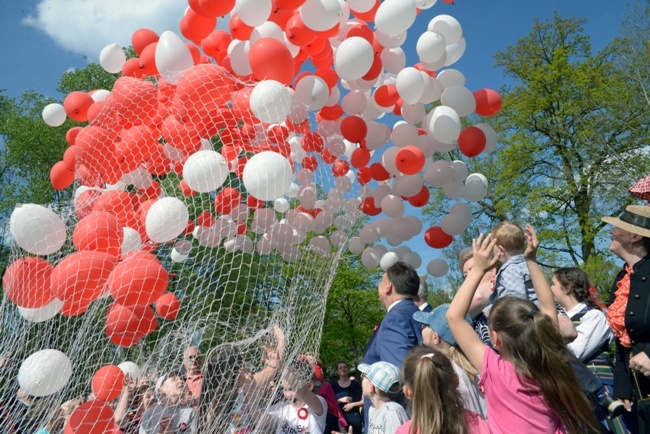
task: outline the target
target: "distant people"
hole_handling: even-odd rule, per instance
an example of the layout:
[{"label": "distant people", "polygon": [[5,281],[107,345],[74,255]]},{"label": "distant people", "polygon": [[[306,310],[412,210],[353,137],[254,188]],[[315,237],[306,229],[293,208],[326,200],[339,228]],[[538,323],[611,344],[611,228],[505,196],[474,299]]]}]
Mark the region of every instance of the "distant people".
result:
[{"label": "distant people", "polygon": [[[419,310],[413,301],[420,287],[420,278],[413,267],[403,262],[399,261],[386,270],[378,287],[378,293],[381,304],[387,309],[387,313],[370,339],[367,345],[363,360],[363,364],[370,365],[380,361],[388,362],[400,369],[403,361],[410,349],[420,344],[422,338],[420,325],[413,318],[413,313]],[[366,421],[370,404],[370,400],[366,398],[364,402],[364,410]]]},{"label": "distant people", "polygon": [[195,422],[196,410],[192,407],[182,403],[186,386],[180,372],[176,371],[172,371],[160,376],[155,385],[154,391],[158,399],[158,404],[146,410],[142,417],[139,432],[141,434],[174,434],[195,433]]},{"label": "distant people", "polygon": [[413,299],[414,303],[418,306],[419,310],[425,312],[429,312],[433,309],[428,303],[428,285],[426,280],[426,276],[419,276],[420,280],[420,283],[417,295]]},{"label": "distant people", "polygon": [[356,380],[352,380],[349,375],[349,366],[345,361],[337,363],[337,371],[338,380],[330,382],[336,396],[338,404],[348,424],[347,434],[361,434],[362,430],[362,419],[361,410],[364,404],[362,387]]},{"label": "distant people", "polygon": [[450,359],[452,367],[458,378],[458,384],[457,388],[464,408],[478,414],[482,419],[487,419],[487,410],[484,396],[479,390],[478,383],[479,379],[478,372],[457,345],[446,319],[446,313],[450,304],[442,304],[429,313],[419,312],[414,313],[414,319],[422,324],[423,328],[422,332],[423,344],[444,355]]},{"label": "distant people", "polygon": [[589,401],[584,394],[576,392],[581,388],[570,363],[571,356],[558,330],[557,323],[557,313],[552,293],[544,275],[536,261],[536,252],[539,244],[534,229],[528,224],[525,229],[529,244],[524,257],[539,304],[539,309],[533,302],[517,297],[500,297],[492,308],[489,318],[490,338],[495,349],[483,344],[466,320],[466,316],[474,293],[484,275],[499,259],[494,253],[497,242],[489,235],[473,241],[474,264],[450,305],[447,314],[449,326],[460,347],[476,369],[480,369],[481,377],[479,385],[484,389],[489,416],[488,423],[492,433],[565,433],[571,434],[600,433],[601,429]]},{"label": "distant people", "polygon": [[396,434],[424,433],[435,434],[461,433],[476,434],[489,434],[490,430],[487,424],[481,417],[464,406],[458,389],[459,380],[450,360],[441,352],[431,347],[424,345],[412,349],[403,364],[403,392],[410,401],[411,419],[397,429]]},{"label": "distant people", "polygon": [[201,355],[198,348],[191,346],[186,349],[183,360],[183,368],[188,389],[196,404],[200,395],[203,381],[202,360]]},{"label": "distant people", "polygon": [[[610,251],[624,261],[624,266],[617,276],[612,286],[606,315],[616,338],[616,348],[614,372],[614,395],[623,400],[628,410],[638,413],[639,432],[650,432],[650,410],[647,398],[650,393],[650,321],[650,206],[631,205],[618,217],[603,217],[603,221],[614,226],[610,231],[611,236]],[[624,419],[630,428],[635,421],[624,413]]]},{"label": "distant people", "polygon": [[368,398],[372,404],[369,408],[368,421],[366,432],[368,434],[394,434],[399,426],[408,421],[408,417],[403,407],[392,399],[401,389],[401,372],[396,366],[387,362],[380,361],[370,365],[362,364],[357,367],[362,373],[362,385],[364,397]]}]

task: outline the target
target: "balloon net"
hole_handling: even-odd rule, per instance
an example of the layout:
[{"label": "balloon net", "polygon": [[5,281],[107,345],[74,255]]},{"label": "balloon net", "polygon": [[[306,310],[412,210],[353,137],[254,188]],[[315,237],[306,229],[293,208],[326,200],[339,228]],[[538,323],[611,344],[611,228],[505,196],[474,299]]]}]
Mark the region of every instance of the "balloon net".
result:
[{"label": "balloon net", "polygon": [[[6,430],[87,433],[155,431],[171,424],[172,432],[184,432],[190,425],[198,432],[274,432],[268,409],[290,391],[299,389],[318,369],[316,363],[327,295],[342,254],[358,255],[365,268],[387,268],[400,259],[418,269],[423,259],[405,244],[424,229],[415,209],[430,202],[430,189],[437,188],[454,204],[439,224],[425,231],[424,240],[432,248],[445,248],[471,224],[472,212],[468,204],[485,198],[488,180],[448,155],[476,156],[493,151],[497,134],[484,122],[463,128],[460,118],[497,113],[502,100],[493,90],[468,91],[463,74],[450,67],[466,50],[459,22],[448,15],[435,16],[417,41],[418,64],[407,68],[405,51],[400,47],[418,14],[414,2],[333,1],[329,0],[241,2],[230,19],[229,33],[215,28],[217,17],[231,12],[234,1],[193,0],[180,24],[187,43],[168,30],[159,36],[147,28],[136,31],[131,41],[137,57],[129,59],[118,44],[107,45],[100,55],[100,65],[116,78],[111,90],[75,91],[43,110],[43,121],[55,128],[71,118],[65,137],[70,146],[49,174],[54,189],[76,188],[70,203],[18,205],[10,219],[13,250],[3,280],[0,332],[0,424]],[[426,270],[439,278],[449,269],[442,259],[433,259]],[[421,10],[432,8],[436,0],[417,2]]]}]

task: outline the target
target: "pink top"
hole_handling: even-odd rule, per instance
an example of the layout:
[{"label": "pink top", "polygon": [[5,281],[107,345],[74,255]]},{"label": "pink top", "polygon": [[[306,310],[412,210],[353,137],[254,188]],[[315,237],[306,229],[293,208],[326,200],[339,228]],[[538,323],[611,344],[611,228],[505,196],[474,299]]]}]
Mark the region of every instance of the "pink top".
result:
[{"label": "pink top", "polygon": [[514,367],[510,362],[503,359],[491,348],[486,346],[483,361],[482,376],[478,386],[484,390],[487,406],[489,427],[494,434],[507,433],[520,433],[535,434],[539,433],[552,434],[559,434],[564,433],[561,421],[547,405],[540,392],[524,385],[517,376]]},{"label": "pink top", "polygon": [[[470,434],[490,434],[491,432],[487,423],[477,414],[469,410],[465,410],[465,418],[468,425]],[[407,421],[407,422],[400,426],[395,432],[395,434],[409,434],[410,427],[411,421]]]}]

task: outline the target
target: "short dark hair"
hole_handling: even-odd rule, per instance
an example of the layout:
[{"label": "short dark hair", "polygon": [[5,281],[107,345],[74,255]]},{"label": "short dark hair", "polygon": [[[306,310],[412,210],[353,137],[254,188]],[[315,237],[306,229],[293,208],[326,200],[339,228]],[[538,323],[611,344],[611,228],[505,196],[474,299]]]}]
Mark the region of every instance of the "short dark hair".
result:
[{"label": "short dark hair", "polygon": [[414,297],[418,294],[420,283],[420,278],[416,271],[412,266],[401,261],[398,261],[386,270],[386,274],[388,279],[395,288],[395,289],[398,294]]}]

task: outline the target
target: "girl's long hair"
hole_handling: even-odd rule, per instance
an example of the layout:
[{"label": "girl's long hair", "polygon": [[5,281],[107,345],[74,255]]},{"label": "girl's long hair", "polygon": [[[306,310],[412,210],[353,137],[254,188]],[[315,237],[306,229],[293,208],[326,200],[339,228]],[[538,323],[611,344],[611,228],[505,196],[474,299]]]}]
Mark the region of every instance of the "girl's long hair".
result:
[{"label": "girl's long hair", "polygon": [[445,355],[430,347],[423,345],[412,349],[403,362],[403,383],[412,390],[412,399],[410,403],[412,416],[410,430],[410,434],[464,434],[468,432],[464,409],[457,390],[459,381],[450,361]]},{"label": "girl's long hair", "polygon": [[448,357],[461,368],[464,370],[471,382],[475,382],[479,374],[478,370],[473,366],[467,357],[460,348],[456,345],[452,345],[449,349],[448,353]]},{"label": "girl's long hair", "polygon": [[556,414],[570,434],[600,433],[599,423],[586,396],[580,392],[578,381],[570,362],[570,354],[556,325],[548,316],[541,312],[532,302],[514,297],[504,297],[496,301],[487,320],[490,330],[499,333],[502,343],[499,349],[503,358],[511,362],[522,382],[533,390],[538,389],[550,409]]}]

